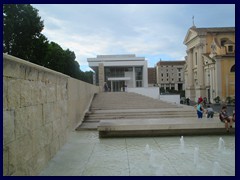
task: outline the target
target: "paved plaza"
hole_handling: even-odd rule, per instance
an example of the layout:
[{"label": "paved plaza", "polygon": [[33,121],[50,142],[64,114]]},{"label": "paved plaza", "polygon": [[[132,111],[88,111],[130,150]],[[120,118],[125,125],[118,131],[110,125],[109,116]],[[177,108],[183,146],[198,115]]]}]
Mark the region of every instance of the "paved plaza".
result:
[{"label": "paved plaza", "polygon": [[[231,129],[231,133],[226,133],[223,122],[221,124],[216,114],[214,119],[197,119],[195,111],[193,107],[168,103],[132,93],[101,93],[96,95],[82,125],[75,131],[70,133],[67,143],[61,148],[47,166],[40,174],[40,176],[145,176],[212,176],[235,176],[235,138],[234,134],[235,128]],[[198,134],[206,134],[202,137]]]},{"label": "paved plaza", "polygon": [[[219,140],[220,136],[189,136],[183,137],[184,141],[184,148],[181,147],[180,137],[176,136],[172,137],[163,137],[113,138],[99,139],[97,131],[77,131],[71,133],[68,141],[57,153],[47,166],[40,174],[40,176],[210,176],[214,175],[225,176],[235,176],[235,136],[229,135],[221,136],[224,141],[225,147],[219,147]],[[146,149],[147,143],[150,149],[148,153]],[[198,148],[198,155],[195,154],[195,148]]]}]

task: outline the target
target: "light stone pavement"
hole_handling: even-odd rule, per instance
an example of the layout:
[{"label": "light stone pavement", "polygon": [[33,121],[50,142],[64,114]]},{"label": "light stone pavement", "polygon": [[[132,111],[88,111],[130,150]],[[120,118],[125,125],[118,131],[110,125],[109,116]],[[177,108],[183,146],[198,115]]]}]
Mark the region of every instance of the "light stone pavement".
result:
[{"label": "light stone pavement", "polygon": [[[225,149],[219,149],[219,140],[220,136],[215,135],[209,136],[188,136],[184,137],[184,149],[180,143],[180,137],[176,136],[172,137],[117,138],[98,139],[98,131],[92,131],[75,131],[70,133],[68,141],[57,153],[49,163],[47,167],[38,175],[43,176],[156,176],[160,175],[167,176],[209,176],[213,175],[228,176],[235,176],[235,136],[231,135],[225,135],[221,136],[225,143]],[[195,164],[194,161],[194,150],[197,146],[199,149],[199,153],[195,157]],[[147,143],[152,151],[146,152],[146,147]],[[220,165],[214,167],[214,163]]]}]

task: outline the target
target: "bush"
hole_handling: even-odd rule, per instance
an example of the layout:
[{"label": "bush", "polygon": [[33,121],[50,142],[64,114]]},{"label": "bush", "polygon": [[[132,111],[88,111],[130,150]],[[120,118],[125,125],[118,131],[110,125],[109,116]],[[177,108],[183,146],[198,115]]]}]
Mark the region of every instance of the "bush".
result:
[{"label": "bush", "polygon": [[227,98],[226,96],[226,102],[227,104],[231,104],[232,102],[232,98],[228,96]]},{"label": "bush", "polygon": [[221,100],[219,96],[218,96],[214,98],[215,103],[220,103],[220,99]]}]

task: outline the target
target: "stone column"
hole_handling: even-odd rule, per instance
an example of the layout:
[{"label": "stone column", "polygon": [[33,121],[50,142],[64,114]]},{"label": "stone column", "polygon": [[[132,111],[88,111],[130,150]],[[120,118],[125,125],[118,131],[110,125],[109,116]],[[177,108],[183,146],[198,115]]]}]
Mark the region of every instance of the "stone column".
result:
[{"label": "stone column", "polygon": [[136,86],[136,82],[135,73],[135,67],[133,65],[133,88],[137,87]]},{"label": "stone column", "polygon": [[215,71],[216,77],[216,96],[220,96],[221,99],[222,97],[222,75],[221,62],[220,64],[221,59],[215,59],[216,61],[216,73]]},{"label": "stone column", "polygon": [[200,96],[205,97],[206,95],[206,91],[204,79],[204,66],[202,57],[203,51],[203,45],[204,44],[200,43],[196,46],[197,50],[197,75],[198,83],[197,92],[198,96]]},{"label": "stone column", "polygon": [[101,91],[104,91],[104,87],[103,89],[104,85],[104,75],[105,77],[104,72],[104,67],[103,63],[99,63],[99,68],[98,66],[99,70],[98,68],[99,76],[99,86]]},{"label": "stone column", "polygon": [[200,45],[196,46],[197,50],[197,54],[198,52],[197,57],[198,58],[197,61],[198,61],[197,68],[198,84],[200,87],[201,88],[205,86],[204,79],[204,74],[203,61],[202,56],[203,50],[203,46],[202,44],[198,44]]},{"label": "stone column", "polygon": [[186,93],[186,97],[188,97],[192,100],[196,99],[195,98],[195,93],[194,80],[193,63],[193,49],[188,49],[190,50],[187,50],[187,77],[185,80],[187,81]]},{"label": "stone column", "polygon": [[178,90],[178,83],[176,83],[174,84],[175,90]]},{"label": "stone column", "polygon": [[193,73],[193,50],[191,49],[187,51],[188,56],[187,56],[188,70],[187,68],[188,74],[188,78],[187,76],[188,80],[187,78],[188,83],[188,87],[192,87],[194,86],[193,83],[193,76],[194,78]]}]

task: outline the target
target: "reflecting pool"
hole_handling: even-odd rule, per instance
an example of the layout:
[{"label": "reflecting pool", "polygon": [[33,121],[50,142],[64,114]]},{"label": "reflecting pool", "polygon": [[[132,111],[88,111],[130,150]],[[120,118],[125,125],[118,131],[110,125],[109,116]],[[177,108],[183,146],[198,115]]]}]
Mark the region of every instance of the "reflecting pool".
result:
[{"label": "reflecting pool", "polygon": [[69,136],[68,142],[63,146],[49,163],[47,167],[39,175],[54,176],[235,176],[235,136],[230,135],[222,136],[188,136],[158,137],[114,138],[98,139],[98,131],[78,131],[76,132],[72,132]]}]

